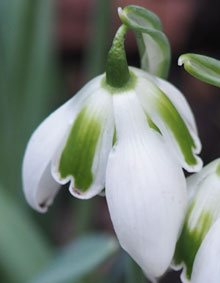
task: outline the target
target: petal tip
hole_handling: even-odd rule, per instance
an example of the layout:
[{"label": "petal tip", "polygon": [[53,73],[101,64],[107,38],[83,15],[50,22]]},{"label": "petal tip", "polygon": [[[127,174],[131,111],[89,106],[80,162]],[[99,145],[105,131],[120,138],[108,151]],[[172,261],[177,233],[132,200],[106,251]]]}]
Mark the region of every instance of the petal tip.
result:
[{"label": "petal tip", "polygon": [[178,66],[182,66],[183,65],[185,60],[183,56],[183,55],[179,57],[178,60]]}]

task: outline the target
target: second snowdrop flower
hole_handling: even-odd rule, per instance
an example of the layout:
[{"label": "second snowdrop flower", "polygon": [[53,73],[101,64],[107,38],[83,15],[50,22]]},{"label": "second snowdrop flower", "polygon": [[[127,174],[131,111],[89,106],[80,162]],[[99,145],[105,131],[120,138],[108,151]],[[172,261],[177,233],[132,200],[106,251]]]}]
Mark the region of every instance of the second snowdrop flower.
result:
[{"label": "second snowdrop flower", "polygon": [[195,174],[188,178],[189,202],[189,207],[182,233],[178,241],[174,259],[175,269],[179,269],[183,267],[181,278],[183,282],[200,283],[210,282],[215,283],[220,282],[219,264],[220,258],[219,254],[220,246],[219,237],[220,239],[220,173],[220,160],[217,159],[202,169],[199,173]]}]

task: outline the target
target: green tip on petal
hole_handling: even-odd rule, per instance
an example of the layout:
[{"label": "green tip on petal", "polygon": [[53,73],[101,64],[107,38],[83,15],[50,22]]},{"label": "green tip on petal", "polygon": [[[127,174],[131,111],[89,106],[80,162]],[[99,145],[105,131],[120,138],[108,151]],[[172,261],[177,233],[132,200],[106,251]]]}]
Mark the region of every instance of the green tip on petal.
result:
[{"label": "green tip on petal", "polygon": [[167,78],[170,64],[170,46],[166,36],[162,31],[162,28],[160,20],[155,14],[148,10],[144,8],[136,6],[126,6],[124,9],[119,8],[118,12],[121,20],[127,26],[134,31],[136,38],[139,50],[141,62],[141,68],[146,71],[154,75],[158,76],[162,78]]},{"label": "green tip on petal", "polygon": [[220,87],[220,61],[210,57],[196,54],[192,54],[188,53],[190,54],[184,54],[179,57],[178,61],[178,65],[180,66],[184,65],[184,69],[190,74],[200,80],[207,83],[215,86]]}]

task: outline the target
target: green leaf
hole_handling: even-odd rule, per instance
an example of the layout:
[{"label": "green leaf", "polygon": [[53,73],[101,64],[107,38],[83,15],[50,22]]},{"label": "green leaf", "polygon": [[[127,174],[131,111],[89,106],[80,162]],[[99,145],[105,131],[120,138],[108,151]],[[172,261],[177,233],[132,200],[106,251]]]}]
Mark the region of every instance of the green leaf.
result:
[{"label": "green leaf", "polygon": [[57,283],[74,282],[84,276],[88,273],[92,271],[105,261],[105,260],[118,250],[118,245],[115,239],[111,236],[103,234],[92,234],[80,238],[69,245],[59,254],[57,256],[45,270],[36,278],[31,283],[46,283],[50,282]]},{"label": "green leaf", "polygon": [[129,283],[136,283],[136,282],[140,283],[144,283],[148,282],[146,278],[146,277],[141,269],[137,264],[137,263],[132,260],[132,258],[127,255],[126,262],[126,276],[127,278],[126,282]]},{"label": "green leaf", "polygon": [[31,220],[12,198],[6,193],[7,191],[0,186],[0,221],[1,225],[0,234],[0,265],[4,270],[9,282],[26,282],[36,274],[44,265],[48,263],[52,256],[51,250],[42,234],[36,228]]},{"label": "green leaf", "polygon": [[162,31],[161,23],[159,18],[155,14],[148,10],[144,8],[136,6],[131,5],[119,10],[119,14],[121,21],[135,32],[137,42],[139,50],[141,61],[141,68],[146,71],[154,75],[158,76],[162,78],[167,78],[170,64],[170,46],[167,38]]},{"label": "green leaf", "polygon": [[83,70],[87,74],[85,82],[105,71],[106,59],[109,44],[110,32],[111,21],[112,9],[112,1],[95,0],[93,8],[91,12],[92,16],[89,23],[91,31],[90,32],[90,36],[87,43],[85,47],[85,56],[84,63]]},{"label": "green leaf", "polygon": [[0,74],[0,111],[1,119],[0,130],[2,133],[0,143],[0,154],[1,158],[0,171],[0,178],[2,182],[8,190],[14,190],[14,195],[20,194],[20,190],[17,189],[20,184],[20,174],[23,152],[28,139],[36,126],[49,111],[52,107],[55,95],[59,89],[56,84],[58,80],[55,56],[53,51],[54,47],[53,40],[53,29],[54,1],[50,0],[28,1],[30,0],[9,0],[4,2],[3,9],[0,13],[1,18],[0,50],[1,67]]},{"label": "green leaf", "polygon": [[192,54],[188,53],[190,54],[184,54],[180,56],[178,60],[178,64],[179,66],[184,65],[185,70],[190,74],[200,80],[207,83],[215,86],[220,87],[220,61],[210,57],[196,54]]}]

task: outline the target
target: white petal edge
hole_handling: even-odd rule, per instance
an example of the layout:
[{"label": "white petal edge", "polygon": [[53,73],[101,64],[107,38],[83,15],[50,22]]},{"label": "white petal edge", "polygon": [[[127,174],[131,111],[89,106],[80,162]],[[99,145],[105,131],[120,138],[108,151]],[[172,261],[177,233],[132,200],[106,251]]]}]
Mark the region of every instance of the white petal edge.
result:
[{"label": "white petal edge", "polygon": [[121,245],[133,258],[140,266],[148,277],[153,278],[161,277],[169,266],[173,256],[176,244],[183,222],[185,214],[187,198],[185,179],[181,168],[177,163],[161,137],[158,133],[149,128],[145,115],[134,92],[131,92],[126,94],[113,96],[113,102],[115,114],[115,119],[118,141],[110,154],[106,174],[106,197],[112,221],[118,238]]},{"label": "white petal edge", "polygon": [[188,197],[189,201],[190,204],[192,200],[197,193],[199,189],[199,184],[206,178],[210,175],[215,173],[218,167],[219,165],[220,167],[220,158],[218,158],[210,163],[204,167],[203,167],[201,171],[188,177],[187,178]]},{"label": "white petal edge", "polygon": [[53,179],[51,173],[50,166],[52,158],[78,112],[85,99],[90,95],[91,91],[95,91],[100,85],[101,75],[91,81],[86,85],[73,97],[55,111],[41,123],[32,135],[28,143],[23,160],[22,171],[23,190],[27,201],[31,207],[40,212],[46,212],[49,206],[52,202],[60,186]]},{"label": "white petal edge", "polygon": [[220,219],[218,219],[209,231],[205,238],[204,239],[201,246],[200,247],[195,258],[192,272],[191,283],[219,283],[220,281]]},{"label": "white petal edge", "polygon": [[66,178],[62,179],[58,170],[61,154],[65,146],[68,135],[71,128],[71,126],[67,132],[66,137],[62,140],[62,144],[60,145],[59,149],[53,159],[52,164],[52,174],[54,178],[58,183],[63,184],[70,182],[69,188],[69,192],[75,197],[82,199],[89,199],[102,192],[105,185],[105,175],[107,163],[108,156],[110,151],[112,147],[112,143],[114,131],[114,124],[112,104],[112,95],[102,88],[101,87],[92,92],[91,92],[89,97],[84,101],[83,107],[86,105],[88,108],[88,115],[98,115],[100,119],[101,123],[101,131],[95,153],[92,167],[92,171],[94,178],[93,182],[87,191],[83,192],[78,189],[75,185],[75,182],[73,176],[67,176]]}]

